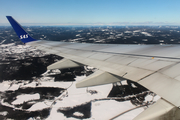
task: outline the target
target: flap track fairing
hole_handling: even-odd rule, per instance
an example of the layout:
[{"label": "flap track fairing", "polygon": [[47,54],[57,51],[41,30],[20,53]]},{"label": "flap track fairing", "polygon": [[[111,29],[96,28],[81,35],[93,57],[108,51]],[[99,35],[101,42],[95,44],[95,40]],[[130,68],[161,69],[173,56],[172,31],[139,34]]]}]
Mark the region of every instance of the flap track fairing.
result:
[{"label": "flap track fairing", "polygon": [[48,66],[47,68],[48,70],[59,69],[73,68],[76,67],[85,66],[82,64],[78,63],[68,59],[66,59],[65,58],[61,60]]},{"label": "flap track fairing", "polygon": [[122,80],[118,77],[107,72],[106,72],[99,70],[97,71],[84,79],[84,80],[78,82],[76,85],[77,88],[87,87],[101,85],[106,84],[113,83],[121,81]]}]

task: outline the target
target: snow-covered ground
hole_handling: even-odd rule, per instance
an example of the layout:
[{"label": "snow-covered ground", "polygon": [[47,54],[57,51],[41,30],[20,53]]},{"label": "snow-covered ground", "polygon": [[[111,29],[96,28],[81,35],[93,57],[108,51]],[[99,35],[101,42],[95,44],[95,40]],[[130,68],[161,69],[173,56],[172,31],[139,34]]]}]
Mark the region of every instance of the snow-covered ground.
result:
[{"label": "snow-covered ground", "polygon": [[147,36],[152,36],[150,33],[146,32],[140,32],[143,34]]},{"label": "snow-covered ground", "polygon": [[37,93],[35,94],[30,94],[32,95],[26,94],[17,96],[15,101],[12,102],[13,106],[14,105],[18,104],[16,105],[21,104],[23,104],[21,103],[26,102],[32,100],[40,99],[40,95]]},{"label": "snow-covered ground", "polygon": [[[19,105],[25,102],[33,103],[33,105],[29,108],[25,110],[30,112],[42,110],[50,107],[50,113],[46,120],[54,120],[58,119],[65,120],[76,120],[79,118],[72,117],[68,117],[58,110],[64,110],[87,104],[91,102],[90,117],[85,119],[92,120],[108,120],[114,117],[123,112],[138,107],[134,105],[129,101],[130,100],[121,102],[112,99],[110,100],[97,100],[100,99],[107,98],[107,97],[111,90],[113,86],[112,84],[103,85],[94,87],[82,88],[75,88],[75,83],[85,78],[87,76],[78,76],[74,79],[77,81],[65,82],[54,82],[54,78],[47,76],[51,73],[48,71],[41,75],[43,76],[31,82],[23,81],[19,82],[15,81],[4,81],[0,83],[0,90],[2,93],[8,91],[15,91],[19,89],[19,88],[23,89],[28,88],[59,88],[64,89],[60,95],[56,97],[52,100],[53,99],[46,99],[39,101],[35,101],[40,99],[40,93],[26,94],[21,94],[17,96],[13,101],[12,99],[11,105],[1,100],[1,105],[8,106],[14,109],[23,110],[23,108],[16,107],[15,105]],[[0,45],[0,52],[6,52],[3,54],[11,54],[29,52],[31,56],[35,56],[38,54],[42,55],[43,53],[29,46],[9,44],[10,45]],[[137,116],[140,113],[145,110],[145,107],[141,107],[136,109],[134,109],[114,119],[119,120],[130,120]],[[84,115],[81,111],[77,111],[72,114],[75,116],[83,117]],[[149,101],[153,99],[152,95],[147,95],[144,102]],[[4,110],[3,112],[0,112],[0,115],[8,115],[7,111]],[[51,72],[55,74],[60,73],[59,69]],[[158,100],[159,98],[157,95],[154,99],[154,101]],[[126,85],[127,84],[125,80],[121,84]],[[90,91],[96,91],[93,93]],[[33,118],[28,119],[34,119]]]},{"label": "snow-covered ground", "polygon": [[[14,58],[18,60],[19,59],[24,59],[26,57],[30,57],[28,56],[34,57],[38,57],[46,55],[46,53],[36,49],[35,48],[28,45],[16,45],[15,43],[12,43],[8,44],[0,44],[0,53],[2,57],[3,55],[3,58],[8,57],[10,54],[12,58],[13,55]],[[0,59],[2,59],[1,57]]]},{"label": "snow-covered ground", "polygon": [[[75,82],[52,82],[42,81],[40,85],[37,87],[51,87],[68,88],[66,92],[66,89],[61,95],[57,97],[53,100],[47,100],[40,102],[35,103],[34,105],[30,107],[27,111],[33,111],[42,110],[46,108],[51,108],[50,115],[45,119],[50,120],[58,119],[67,120],[74,120],[78,119],[72,117],[68,118],[62,113],[58,112],[58,109],[72,108],[86,103],[91,102],[91,117],[87,119],[92,120],[98,120],[102,119],[104,120],[108,120],[121,113],[136,107],[129,101],[119,102],[114,100],[110,100],[94,101],[92,100],[97,99],[106,98],[112,88],[112,84],[105,85],[94,87],[85,88],[76,88],[75,85],[77,81],[81,80],[86,77],[84,76],[80,76],[82,77],[77,77]],[[23,94],[16,97],[16,98],[17,99],[12,102],[13,105],[17,104],[21,104],[25,102],[33,100],[40,99],[39,95],[38,93],[30,95],[24,94]],[[135,109],[124,114],[114,119],[120,120],[118,119],[127,120],[131,120],[144,110],[143,106],[142,108]],[[32,83],[26,85],[19,84],[15,84],[10,87],[10,88],[14,88],[10,90],[17,90],[20,85],[21,85],[22,88],[31,87],[35,87],[36,82],[32,82]],[[6,86],[4,87],[0,87],[0,91],[4,91],[8,89],[9,87],[9,83],[7,82],[2,82],[1,84],[0,82],[0,86]],[[148,101],[152,100],[152,95],[151,97],[150,95],[146,97],[146,101]],[[83,116],[83,113],[79,113],[77,112],[73,115],[79,116]],[[87,91],[91,91],[92,90],[97,91],[97,94],[92,94]],[[158,99],[158,96],[154,98]]]}]

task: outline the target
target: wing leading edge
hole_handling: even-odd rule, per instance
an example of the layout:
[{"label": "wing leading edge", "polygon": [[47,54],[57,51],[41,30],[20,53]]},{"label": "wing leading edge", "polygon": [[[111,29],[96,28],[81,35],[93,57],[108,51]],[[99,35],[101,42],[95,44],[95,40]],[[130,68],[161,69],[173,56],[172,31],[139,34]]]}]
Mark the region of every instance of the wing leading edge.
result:
[{"label": "wing leading edge", "polygon": [[[31,37],[26,38],[26,36],[22,39],[21,35],[28,34],[12,17],[7,17],[19,37],[23,42],[49,53],[58,55],[66,58],[54,64],[49,66],[48,69],[56,69],[74,67],[84,65],[89,65],[97,68],[100,70],[89,76],[84,80],[77,83],[77,87],[84,87],[97,85],[110,83],[119,81],[123,79],[127,79],[138,83],[144,86],[157,94],[162,97],[162,99],[144,112],[135,119],[144,119],[144,115],[145,116],[152,113],[152,117],[146,117],[146,119],[162,119],[163,117],[170,118],[177,118],[177,114],[171,114],[175,112],[180,113],[178,108],[180,105],[180,100],[179,102],[180,94],[177,92],[180,91],[180,71],[180,63],[180,55],[179,53],[180,49],[180,45],[164,45],[166,46],[158,45],[120,45],[98,44],[91,44],[71,43],[63,42],[47,41],[39,40],[37,41]],[[159,111],[157,114],[153,115],[152,110]],[[161,108],[160,106],[166,106]],[[170,117],[166,116],[170,114]]]}]

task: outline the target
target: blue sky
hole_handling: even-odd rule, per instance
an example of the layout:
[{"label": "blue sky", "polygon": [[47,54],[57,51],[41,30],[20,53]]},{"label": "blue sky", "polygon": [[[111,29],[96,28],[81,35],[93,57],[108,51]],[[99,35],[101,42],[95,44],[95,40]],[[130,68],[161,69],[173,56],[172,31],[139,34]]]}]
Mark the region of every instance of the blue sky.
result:
[{"label": "blue sky", "polygon": [[10,15],[14,17],[17,21],[24,25],[83,25],[87,24],[92,25],[167,25],[180,25],[180,0],[0,0],[0,25],[9,25],[7,20],[4,16]]}]

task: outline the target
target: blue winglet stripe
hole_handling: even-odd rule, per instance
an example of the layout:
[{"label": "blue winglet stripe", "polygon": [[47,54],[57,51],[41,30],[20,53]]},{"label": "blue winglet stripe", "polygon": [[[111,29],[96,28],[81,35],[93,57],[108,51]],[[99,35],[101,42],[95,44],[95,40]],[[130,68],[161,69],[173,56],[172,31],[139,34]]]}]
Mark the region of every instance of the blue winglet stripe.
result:
[{"label": "blue winglet stripe", "polygon": [[31,42],[32,41],[36,41],[36,39],[32,38],[21,26],[19,23],[10,16],[6,16],[11,25],[20,39],[23,43]]}]

